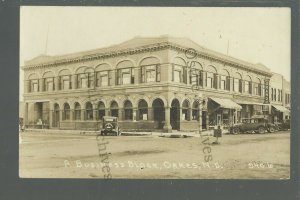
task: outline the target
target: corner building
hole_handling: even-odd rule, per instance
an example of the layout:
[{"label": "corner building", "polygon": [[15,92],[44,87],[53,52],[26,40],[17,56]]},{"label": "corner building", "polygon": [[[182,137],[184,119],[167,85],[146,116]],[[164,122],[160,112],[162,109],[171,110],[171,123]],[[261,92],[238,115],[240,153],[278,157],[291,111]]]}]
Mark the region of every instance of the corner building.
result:
[{"label": "corner building", "polygon": [[268,116],[271,114],[269,100],[269,82],[272,74],[268,68],[261,64],[252,64],[202,47],[188,39],[165,36],[154,38],[143,38],[137,37],[117,45],[85,52],[58,56],[51,56],[43,55],[26,62],[22,68],[24,72],[24,123],[27,128],[71,129],[88,130],[98,130],[101,126],[101,120],[103,116],[118,116],[120,126],[123,130],[144,131],[159,131],[170,132],[174,130],[190,131],[207,129],[218,124],[226,126],[240,122],[244,118],[259,114]]}]

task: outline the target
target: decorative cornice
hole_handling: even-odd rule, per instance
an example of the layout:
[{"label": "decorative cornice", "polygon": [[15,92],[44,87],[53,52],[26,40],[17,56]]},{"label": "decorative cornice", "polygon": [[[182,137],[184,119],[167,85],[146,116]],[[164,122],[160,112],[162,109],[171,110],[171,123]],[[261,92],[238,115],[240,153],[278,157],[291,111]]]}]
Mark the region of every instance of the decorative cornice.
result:
[{"label": "decorative cornice", "polygon": [[[22,69],[27,70],[31,69],[35,69],[49,67],[53,67],[66,64],[76,63],[95,60],[121,56],[132,55],[140,53],[157,51],[165,49],[170,49],[181,52],[185,53],[191,49],[169,42],[162,42],[164,43],[159,43],[148,45],[143,46],[133,49],[130,48],[121,50],[105,52],[106,53],[98,53],[80,56],[72,58],[66,59],[60,59],[39,64],[29,65],[22,66]],[[253,68],[252,64],[247,65],[232,61],[222,57],[210,54],[203,52],[196,51],[192,53],[195,53],[195,57],[199,57],[217,62],[235,67],[240,68],[244,70],[251,71],[272,77],[272,73],[257,69]]]}]

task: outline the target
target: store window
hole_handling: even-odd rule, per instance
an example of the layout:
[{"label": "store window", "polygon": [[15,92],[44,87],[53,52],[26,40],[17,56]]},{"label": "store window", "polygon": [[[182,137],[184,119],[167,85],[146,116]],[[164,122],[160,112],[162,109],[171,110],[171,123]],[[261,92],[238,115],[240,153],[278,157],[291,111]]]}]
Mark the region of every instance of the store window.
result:
[{"label": "store window", "polygon": [[148,120],[148,105],[146,101],[144,100],[140,100],[139,104],[138,105],[138,116],[139,114],[138,119],[141,120]]},{"label": "store window", "polygon": [[190,113],[189,106],[190,108],[189,103],[187,100],[185,100],[182,105],[182,120],[185,120],[189,121],[190,119],[190,115],[189,117]]}]

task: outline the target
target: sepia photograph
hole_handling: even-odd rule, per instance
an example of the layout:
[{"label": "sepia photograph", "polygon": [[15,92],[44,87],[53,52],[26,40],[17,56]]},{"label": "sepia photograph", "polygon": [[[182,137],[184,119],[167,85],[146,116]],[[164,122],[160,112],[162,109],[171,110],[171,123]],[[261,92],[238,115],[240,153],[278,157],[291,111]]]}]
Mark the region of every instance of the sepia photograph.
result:
[{"label": "sepia photograph", "polygon": [[291,93],[291,12],[290,8],[270,7],[139,7],[37,6],[20,6],[19,146],[19,178],[80,178],[103,179],[257,179],[271,180],[290,179]]}]

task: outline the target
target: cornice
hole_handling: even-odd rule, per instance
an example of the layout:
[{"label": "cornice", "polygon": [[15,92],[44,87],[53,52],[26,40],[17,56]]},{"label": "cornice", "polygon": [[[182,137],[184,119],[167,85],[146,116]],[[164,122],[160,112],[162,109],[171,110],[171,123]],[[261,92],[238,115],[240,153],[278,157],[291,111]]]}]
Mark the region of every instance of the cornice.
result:
[{"label": "cornice", "polygon": [[[60,59],[53,61],[32,65],[28,65],[22,66],[22,69],[25,70],[37,69],[49,67],[53,67],[66,64],[71,64],[89,61],[102,59],[122,56],[138,54],[138,53],[151,52],[157,51],[165,49],[170,49],[181,52],[186,53],[190,48],[185,47],[169,42],[162,42],[164,43],[159,43],[148,45],[143,46],[133,49],[130,48],[128,49],[119,50],[100,53],[91,54],[67,59]],[[192,53],[194,53],[196,57],[199,57],[224,64],[231,66],[258,73],[268,76],[272,76],[272,73],[257,69],[255,69],[250,65],[245,65],[237,62],[231,61],[225,58],[203,52],[196,51]]]}]

